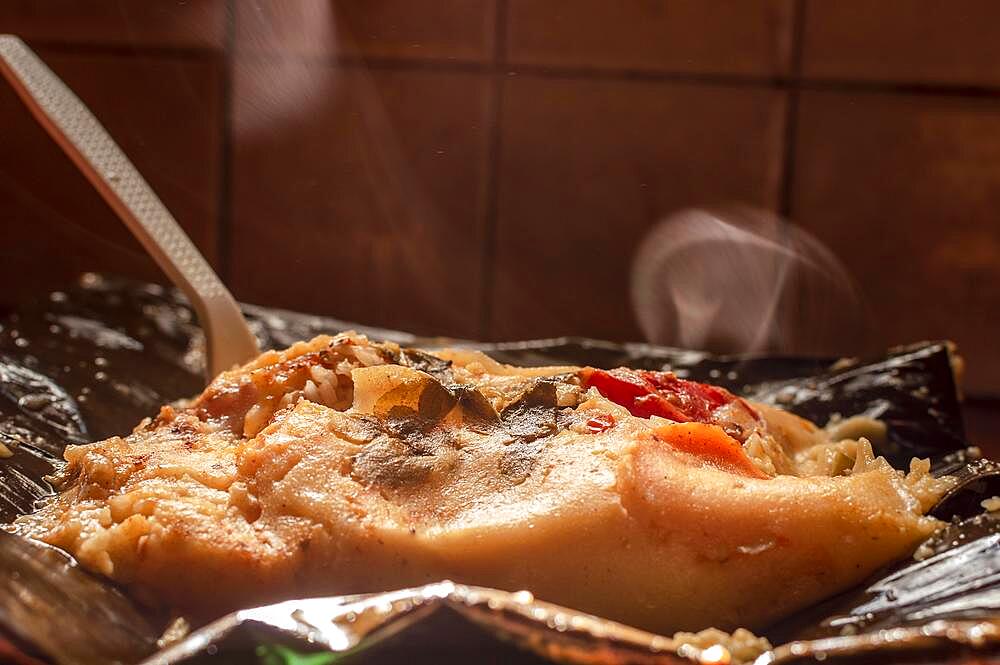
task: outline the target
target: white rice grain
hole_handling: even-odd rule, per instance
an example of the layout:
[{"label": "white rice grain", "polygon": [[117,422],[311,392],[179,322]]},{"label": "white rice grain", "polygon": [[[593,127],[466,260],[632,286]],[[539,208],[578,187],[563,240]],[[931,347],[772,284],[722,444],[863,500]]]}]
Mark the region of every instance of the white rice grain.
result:
[{"label": "white rice grain", "polygon": [[306,399],[315,403],[322,404],[323,400],[317,385],[311,380],[306,380],[304,388],[304,394]]}]

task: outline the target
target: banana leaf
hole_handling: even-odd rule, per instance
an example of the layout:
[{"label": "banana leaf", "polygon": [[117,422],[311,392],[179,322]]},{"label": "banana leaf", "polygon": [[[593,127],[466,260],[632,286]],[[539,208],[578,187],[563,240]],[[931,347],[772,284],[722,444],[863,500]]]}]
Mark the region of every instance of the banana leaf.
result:
[{"label": "banana leaf", "polygon": [[[502,361],[525,365],[562,363],[668,369],[686,377],[722,385],[741,395],[778,405],[821,424],[836,416],[867,414],[888,423],[888,440],[878,452],[898,466],[914,456],[931,457],[935,473],[957,473],[962,482],[934,508],[934,515],[951,522],[918,550],[918,558],[895,563],[856,589],[798,614],[764,632],[778,646],[758,659],[760,663],[855,661],[941,662],[992,653],[1000,643],[1000,519],[983,511],[981,500],[1000,494],[1000,466],[968,449],[949,343],[926,342],[890,350],[883,358],[865,359],[770,356],[718,356],[687,350],[573,338],[490,344],[418,336],[333,319],[247,305],[243,308],[263,348],[279,348],[317,334],[354,329],[373,337],[426,348],[456,344],[480,349]],[[199,629],[162,651],[156,639],[171,618],[80,568],[66,554],[10,534],[0,533],[0,656],[22,662],[229,662],[292,663],[434,661],[474,657],[480,662],[696,662],[720,655],[674,644],[672,640],[545,603],[528,595],[442,582],[411,590],[386,590],[366,596],[298,600],[234,613]],[[0,525],[27,513],[53,492],[45,477],[59,469],[63,447],[124,433],[163,404],[198,393],[203,386],[203,338],[190,307],[177,292],[158,286],[89,274],[71,288],[24,307],[0,321],[0,442],[13,454],[0,461]]]}]

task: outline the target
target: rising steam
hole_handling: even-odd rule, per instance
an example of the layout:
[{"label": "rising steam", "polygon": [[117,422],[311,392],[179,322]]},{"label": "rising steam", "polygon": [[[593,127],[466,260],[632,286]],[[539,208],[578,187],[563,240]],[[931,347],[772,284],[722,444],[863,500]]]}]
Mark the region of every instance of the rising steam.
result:
[{"label": "rising steam", "polygon": [[839,260],[812,235],[774,214],[747,208],[692,209],[673,214],[656,225],[641,243],[633,263],[631,289],[633,307],[642,331],[650,342],[718,352],[766,352],[845,354],[862,352],[868,326],[857,287]]}]

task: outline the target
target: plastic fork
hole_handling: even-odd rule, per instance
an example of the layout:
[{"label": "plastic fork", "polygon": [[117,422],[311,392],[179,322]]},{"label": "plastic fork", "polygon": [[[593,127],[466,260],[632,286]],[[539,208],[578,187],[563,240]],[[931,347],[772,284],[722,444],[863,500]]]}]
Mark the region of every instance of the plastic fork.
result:
[{"label": "plastic fork", "polygon": [[0,35],[0,72],[12,86],[34,117],[72,161],[130,230],[174,284],[182,290],[193,305],[206,338],[206,371],[208,381],[220,372],[252,359],[259,353],[257,341],[231,294],[136,168],[88,108],[42,61],[20,38],[10,35]]}]

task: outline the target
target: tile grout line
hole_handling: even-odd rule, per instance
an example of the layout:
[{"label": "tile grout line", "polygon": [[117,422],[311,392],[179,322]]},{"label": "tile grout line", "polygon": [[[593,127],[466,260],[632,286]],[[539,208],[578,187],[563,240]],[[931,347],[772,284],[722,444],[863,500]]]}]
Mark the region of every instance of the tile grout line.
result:
[{"label": "tile grout line", "polygon": [[985,391],[968,393],[964,394],[964,404],[969,406],[978,407],[985,407],[1000,410],[1000,394]]},{"label": "tile grout line", "polygon": [[224,44],[222,49],[206,46],[173,46],[97,44],[76,43],[54,40],[30,40],[29,45],[34,49],[40,49],[61,54],[107,56],[139,56],[151,58],[167,58],[201,60],[207,60],[217,57],[225,48]]},{"label": "tile grout line", "polygon": [[498,221],[502,109],[504,98],[504,85],[506,54],[507,0],[496,0],[492,81],[492,102],[489,124],[489,137],[484,203],[483,238],[481,250],[481,273],[480,318],[478,326],[478,337],[482,340],[490,338],[494,300],[493,294],[496,278],[497,227]]},{"label": "tile grout line", "polygon": [[[787,91],[784,125],[784,134],[782,160],[782,167],[779,185],[779,199],[778,204],[779,214],[790,219],[795,175],[795,159],[798,123],[800,86],[790,86]],[[804,47],[804,33],[806,5],[805,0],[795,0],[793,17],[789,63],[789,73],[792,80],[800,80]]]},{"label": "tile grout line", "polygon": [[[759,87],[838,92],[964,97],[969,98],[1000,98],[1000,85],[977,85],[950,83],[931,83],[909,80],[883,81],[828,77],[774,76],[715,72],[709,73],[601,67],[517,64],[505,64],[503,68],[490,64],[464,60],[370,56],[307,56],[280,54],[230,52],[227,56],[232,59],[311,64],[406,71],[412,70],[514,75],[544,78],[702,84],[735,87]],[[32,47],[58,53],[96,55],[124,55],[154,58],[210,59],[218,55],[218,50],[208,47],[143,47],[73,44],[64,42],[35,40]]]},{"label": "tile grout line", "polygon": [[223,53],[222,94],[220,125],[221,129],[220,146],[221,157],[220,162],[218,209],[216,231],[218,270],[223,283],[230,285],[231,270],[232,215],[233,204],[232,195],[233,151],[233,88],[234,66],[233,49],[235,37],[235,5],[233,0],[226,0],[226,18]]},{"label": "tile grout line", "polygon": [[[793,236],[797,223],[791,218],[795,175],[801,86],[792,86],[786,89],[784,126],[779,187],[777,204],[779,215],[788,223],[780,225],[785,246],[796,252]],[[804,49],[806,0],[794,0],[789,50],[788,73],[793,80],[799,80],[802,69],[802,57]],[[793,267],[786,276],[791,279],[783,279],[785,291],[790,291],[799,312],[806,311],[808,295],[796,278],[796,272]],[[781,325],[779,321],[771,324]]]}]

